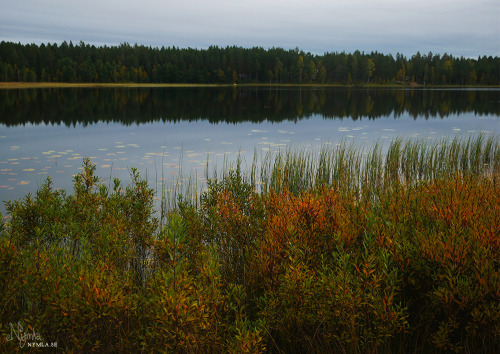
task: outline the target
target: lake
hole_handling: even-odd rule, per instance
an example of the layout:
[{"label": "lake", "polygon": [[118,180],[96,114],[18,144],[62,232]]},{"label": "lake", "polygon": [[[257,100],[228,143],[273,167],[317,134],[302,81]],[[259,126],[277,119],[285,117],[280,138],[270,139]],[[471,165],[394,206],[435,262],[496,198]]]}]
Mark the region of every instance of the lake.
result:
[{"label": "lake", "polygon": [[[244,166],[251,166],[254,154],[261,157],[270,151],[286,148],[316,149],[325,144],[335,144],[352,141],[368,148],[376,142],[389,141],[395,137],[446,138],[474,134],[497,135],[500,131],[500,89],[409,89],[361,89],[313,87],[191,87],[187,88],[98,88],[22,89],[0,90],[0,201],[18,199],[29,193],[34,193],[49,175],[57,188],[72,189],[72,176],[80,172],[83,157],[90,157],[97,167],[97,174],[107,182],[116,177],[129,182],[129,168],[137,167],[154,188],[191,175],[199,182],[203,182],[207,165],[213,170],[232,163],[240,153]],[[5,212],[3,202],[0,211]]]}]

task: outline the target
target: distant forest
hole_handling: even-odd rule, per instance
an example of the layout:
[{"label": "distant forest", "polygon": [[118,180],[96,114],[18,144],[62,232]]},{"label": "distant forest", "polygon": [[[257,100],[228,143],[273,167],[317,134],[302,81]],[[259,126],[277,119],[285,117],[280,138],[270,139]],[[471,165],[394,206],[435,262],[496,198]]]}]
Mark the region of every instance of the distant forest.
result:
[{"label": "distant forest", "polygon": [[480,56],[476,59],[454,57],[448,54],[418,53],[409,58],[398,53],[396,57],[376,52],[367,53],[356,51],[352,53],[338,52],[316,55],[296,49],[290,50],[279,48],[265,49],[261,47],[245,48],[234,46],[223,47],[212,46],[207,49],[200,49],[168,47],[155,48],[141,45],[122,44],[118,46],[104,46],[98,47],[81,42],[77,45],[70,43],[40,45],[15,43],[2,41],[0,45],[0,82],[67,82],[90,83],[198,83],[215,84],[250,83],[332,83],[349,84],[372,83],[380,84],[401,83],[415,83],[425,85],[500,85],[500,57]]}]

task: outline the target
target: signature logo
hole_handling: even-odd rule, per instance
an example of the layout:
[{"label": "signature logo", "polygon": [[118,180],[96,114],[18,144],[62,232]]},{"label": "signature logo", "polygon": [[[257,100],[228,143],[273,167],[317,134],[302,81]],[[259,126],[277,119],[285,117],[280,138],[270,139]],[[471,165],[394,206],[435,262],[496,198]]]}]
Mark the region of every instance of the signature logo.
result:
[{"label": "signature logo", "polygon": [[36,332],[34,327],[31,332],[25,330],[20,322],[18,322],[17,325],[10,323],[10,334],[7,334],[7,341],[16,340],[16,338],[19,343],[20,348],[29,347],[46,348],[50,347],[54,348],[57,347],[57,342],[47,343],[41,335],[41,334]]}]

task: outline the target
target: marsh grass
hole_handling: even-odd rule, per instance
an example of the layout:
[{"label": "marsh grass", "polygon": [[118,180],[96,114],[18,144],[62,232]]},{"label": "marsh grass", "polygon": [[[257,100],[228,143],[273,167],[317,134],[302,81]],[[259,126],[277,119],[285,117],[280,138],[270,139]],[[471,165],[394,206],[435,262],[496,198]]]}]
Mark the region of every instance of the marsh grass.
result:
[{"label": "marsh grass", "polygon": [[[500,144],[495,136],[474,135],[469,137],[455,137],[451,139],[443,138],[434,140],[411,138],[407,139],[397,138],[385,145],[379,142],[368,148],[344,141],[334,146],[325,144],[315,150],[295,147],[267,151],[264,155],[260,155],[255,150],[251,167],[244,169],[240,156],[232,165],[225,161],[223,169],[217,173],[217,168],[211,177],[206,172],[206,179],[224,178],[231,171],[237,169],[242,171],[244,179],[258,191],[265,194],[271,191],[281,192],[286,189],[296,195],[324,185],[333,186],[347,192],[368,198],[376,196],[379,191],[404,184],[414,185],[422,181],[430,181],[441,178],[450,178],[457,174],[464,176],[481,175],[487,177],[498,176],[500,169]],[[190,185],[191,192],[194,187]]]},{"label": "marsh grass", "polygon": [[[457,174],[464,176],[481,176],[498,178],[500,171],[500,147],[497,137],[479,134],[465,137],[431,139],[417,138],[396,138],[385,145],[380,141],[369,147],[358,145],[354,142],[343,141],[335,145],[325,144],[315,148],[307,148],[294,146],[262,152],[255,149],[250,162],[243,159],[240,151],[233,162],[225,154],[221,166],[211,163],[207,154],[203,177],[196,173],[185,173],[180,165],[176,178],[167,180],[162,169],[160,187],[156,191],[159,201],[159,210],[162,226],[169,212],[177,209],[179,199],[198,208],[201,194],[207,189],[207,181],[217,182],[225,179],[232,171],[239,170],[244,181],[252,186],[257,192],[266,194],[271,191],[280,192],[286,190],[295,195],[323,186],[332,186],[346,193],[353,193],[359,198],[375,198],[381,190],[405,185],[414,185],[423,181],[430,181],[441,178],[450,178]],[[180,158],[182,162],[182,149]]]}]

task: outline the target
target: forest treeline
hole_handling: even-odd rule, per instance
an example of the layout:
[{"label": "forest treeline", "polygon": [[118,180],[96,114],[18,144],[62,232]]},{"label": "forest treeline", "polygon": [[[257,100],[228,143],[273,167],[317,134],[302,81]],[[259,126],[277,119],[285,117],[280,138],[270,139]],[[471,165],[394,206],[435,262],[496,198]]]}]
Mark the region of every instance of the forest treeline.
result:
[{"label": "forest treeline", "polygon": [[245,48],[234,46],[225,47],[211,46],[207,49],[200,49],[172,47],[150,47],[142,45],[124,43],[117,46],[95,46],[81,42],[76,45],[66,41],[61,44],[24,44],[1,41],[0,46],[0,82],[58,82],[113,83],[129,82],[144,83],[308,83],[339,83],[343,84],[372,83],[383,84],[412,82],[425,85],[500,85],[500,57],[480,56],[476,59],[457,57],[447,54],[417,53],[410,58],[398,53],[396,57],[376,52],[366,53],[357,51],[353,53],[339,52],[327,52],[322,55],[316,55],[296,49],[290,50],[274,48],[265,49],[261,47]]}]

